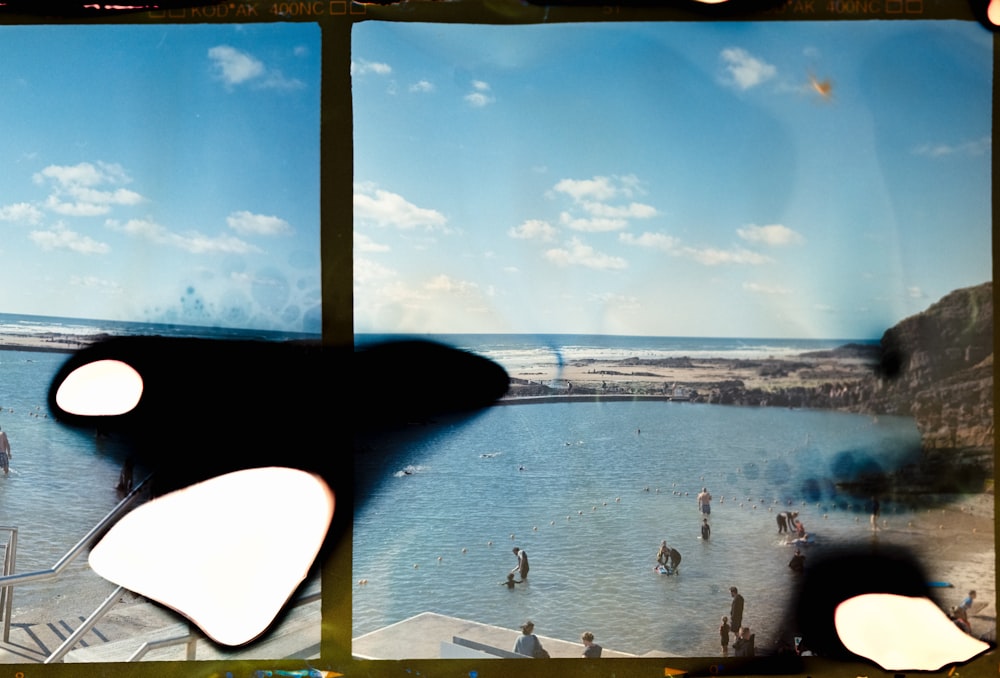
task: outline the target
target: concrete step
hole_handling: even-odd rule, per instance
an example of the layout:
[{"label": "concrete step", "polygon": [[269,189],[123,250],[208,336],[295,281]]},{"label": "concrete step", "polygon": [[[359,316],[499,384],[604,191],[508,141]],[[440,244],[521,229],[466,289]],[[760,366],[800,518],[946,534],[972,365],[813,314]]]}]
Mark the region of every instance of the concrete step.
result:
[{"label": "concrete step", "polygon": [[[280,625],[265,637],[244,647],[234,648],[219,645],[196,633],[198,637],[195,648],[195,660],[242,659],[282,659],[287,658],[314,659],[319,657],[321,637],[321,600],[290,609]],[[72,650],[65,658],[65,663],[92,662],[125,662],[145,644],[150,642],[186,636],[190,627],[186,622],[176,622],[168,625],[136,633],[125,639],[90,645]],[[182,643],[168,647],[151,650],[142,657],[141,661],[184,661],[187,657],[187,645]],[[122,614],[144,615],[149,612],[140,605],[130,605]]]},{"label": "concrete step", "polygon": [[[86,617],[80,616],[75,619],[61,619],[53,622],[39,623],[25,623],[11,622],[10,643],[4,647],[9,651],[23,655],[30,661],[42,661],[65,641],[80,625]],[[80,640],[80,647],[88,648],[107,643],[108,639],[98,624]]]}]

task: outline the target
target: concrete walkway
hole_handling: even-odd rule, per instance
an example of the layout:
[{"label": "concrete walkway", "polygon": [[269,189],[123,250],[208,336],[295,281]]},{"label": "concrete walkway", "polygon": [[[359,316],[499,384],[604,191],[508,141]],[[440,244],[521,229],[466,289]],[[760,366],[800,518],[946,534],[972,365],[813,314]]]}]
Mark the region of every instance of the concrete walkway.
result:
[{"label": "concrete walkway", "polygon": [[[352,639],[352,654],[359,659],[436,659],[441,657],[441,642],[450,643],[455,636],[505,650],[510,651],[521,631],[494,626],[429,612],[425,612],[410,618]],[[583,649],[582,643],[570,642],[536,634],[544,647],[553,658],[581,658]],[[612,650],[605,647],[601,658],[628,657],[638,656]],[[642,656],[669,656],[662,653],[650,653]],[[595,638],[596,643],[600,644],[600,638]]]}]

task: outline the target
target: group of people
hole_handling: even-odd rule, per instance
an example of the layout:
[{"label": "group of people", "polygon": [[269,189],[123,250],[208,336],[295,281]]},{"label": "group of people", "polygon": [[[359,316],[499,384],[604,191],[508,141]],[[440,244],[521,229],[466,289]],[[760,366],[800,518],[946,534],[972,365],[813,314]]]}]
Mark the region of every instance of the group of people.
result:
[{"label": "group of people", "polygon": [[[517,639],[513,649],[515,653],[535,658],[549,658],[549,653],[545,650],[540,641],[534,633],[534,623],[528,619],[521,627],[522,634]],[[508,574],[506,580],[500,583],[509,589],[513,589],[516,584],[524,583],[527,579],[530,567],[526,551],[515,546],[512,550],[517,560],[517,564]],[[594,642],[594,634],[588,631],[582,634],[581,638],[584,648],[582,656],[586,658],[597,658],[601,656],[603,648]],[[521,579],[515,579],[515,575],[519,575]]]},{"label": "group of people", "polygon": [[975,590],[970,590],[967,596],[960,605],[950,607],[948,617],[961,629],[971,635],[972,631],[969,615],[977,594]]},{"label": "group of people", "polygon": [[664,568],[668,574],[679,574],[679,565],[682,559],[680,552],[676,549],[668,545],[664,539],[661,543],[657,553],[657,564],[654,569]]},{"label": "group of people", "polygon": [[[664,539],[661,543],[656,555],[657,564],[654,569],[662,573],[677,574],[682,557],[678,550],[671,548]],[[704,486],[696,499],[699,511],[703,516],[700,530],[702,540],[710,540],[711,527],[708,521],[711,511],[711,504],[712,496]]]},{"label": "group of people", "polygon": [[733,586],[729,590],[732,598],[730,616],[723,616],[720,628],[720,640],[723,657],[729,657],[730,633],[735,633],[733,644],[734,656],[739,657],[755,656],[755,636],[748,627],[743,625],[744,598],[739,592],[737,587]]},{"label": "group of people", "polygon": [[[517,564],[508,574],[506,580],[500,583],[510,589],[514,589],[516,584],[525,583],[529,572],[529,563],[527,553],[518,547],[514,547],[512,550],[517,560]],[[514,579],[516,573],[522,577],[518,580]]]},{"label": "group of people", "polygon": [[[551,656],[534,633],[534,623],[528,619],[521,627],[521,634],[515,642],[513,651],[518,654],[534,658],[547,658]],[[581,634],[581,641],[583,645],[582,658],[601,658],[603,648],[594,641],[594,633],[587,631]]]},{"label": "group of people", "polygon": [[779,534],[784,533],[795,533],[794,539],[808,539],[808,534],[805,529],[803,523],[798,518],[799,513],[789,511],[776,514],[776,520]]}]

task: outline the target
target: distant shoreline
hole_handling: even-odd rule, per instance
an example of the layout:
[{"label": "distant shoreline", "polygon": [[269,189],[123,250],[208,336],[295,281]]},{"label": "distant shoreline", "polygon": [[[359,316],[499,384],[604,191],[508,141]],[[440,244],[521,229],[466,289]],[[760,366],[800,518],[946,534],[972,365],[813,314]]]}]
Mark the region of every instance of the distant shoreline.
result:
[{"label": "distant shoreline", "polygon": [[551,364],[510,371],[511,388],[501,402],[579,402],[587,400],[625,400],[637,398],[672,401],[721,402],[716,396],[721,393],[753,393],[765,399],[769,393],[800,393],[805,397],[807,391],[824,388],[833,390],[857,383],[872,375],[878,360],[878,346],[860,348],[856,345],[848,345],[834,350],[806,352],[778,358],[772,357],[756,359],[717,357],[708,358],[618,359],[581,358],[562,365]]},{"label": "distant shoreline", "polygon": [[85,339],[77,335],[53,333],[46,333],[41,335],[0,334],[0,350],[63,353],[71,354],[89,345],[94,342],[107,337],[107,335],[87,335]]}]

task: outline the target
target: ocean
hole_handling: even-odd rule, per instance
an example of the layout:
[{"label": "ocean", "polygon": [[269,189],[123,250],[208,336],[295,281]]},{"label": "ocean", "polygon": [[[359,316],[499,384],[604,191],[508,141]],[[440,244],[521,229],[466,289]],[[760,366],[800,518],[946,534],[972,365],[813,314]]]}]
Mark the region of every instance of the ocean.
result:
[{"label": "ocean", "polygon": [[[407,431],[357,459],[359,498],[355,515],[353,557],[353,633],[355,637],[428,610],[512,629],[531,618],[538,634],[576,642],[586,629],[606,648],[637,654],[656,650],[679,656],[718,656],[718,625],[730,606],[729,586],[737,586],[747,601],[744,622],[755,631],[759,650],[789,630],[786,609],[795,575],[786,566],[794,550],[777,531],[775,513],[795,510],[816,542],[804,549],[808,558],[833,545],[877,540],[911,546],[917,537],[908,527],[910,508],[882,497],[883,529],[873,538],[868,522],[867,497],[848,496],[834,484],[877,469],[887,470],[917,459],[920,439],[913,419],[797,409],[736,407],[677,402],[640,401],[516,404],[493,407],[461,421]],[[461,335],[432,337],[495,359],[509,369],[588,357],[670,356],[731,357],[784,356],[843,345],[847,340],[773,340]],[[655,554],[662,539],[679,550],[684,557],[677,577],[654,573]],[[514,546],[528,552],[532,570],[527,582],[509,590],[500,584],[515,563]],[[710,539],[702,540],[695,497],[704,486],[713,495]]]},{"label": "ocean", "polygon": [[[16,527],[18,531],[16,573],[49,569],[121,500],[122,495],[115,489],[124,455],[114,439],[98,438],[91,432],[68,428],[55,421],[47,412],[47,394],[51,380],[69,353],[27,350],[0,350],[0,427],[9,436],[12,452],[9,476],[0,475],[0,527]],[[0,314],[0,337],[13,335],[43,340],[50,335],[69,336],[86,342],[100,335],[151,335],[274,340],[305,337],[301,335],[185,326],[4,314]],[[18,622],[18,612],[52,600],[54,593],[87,583],[86,553],[57,581],[23,585],[14,590],[14,622]],[[142,479],[141,469],[136,472],[136,482]],[[6,532],[0,532],[3,542],[7,540]]]},{"label": "ocean", "polygon": [[[850,343],[877,345],[879,339],[797,339],[678,337],[570,334],[427,334],[420,337],[472,352],[494,360],[511,372],[542,364],[560,366],[581,358],[604,360],[617,360],[633,357],[648,359],[688,357],[693,359],[714,358],[745,359],[786,358],[805,352],[833,349]],[[357,346],[398,338],[402,335],[380,334],[357,334],[354,341]]]}]

